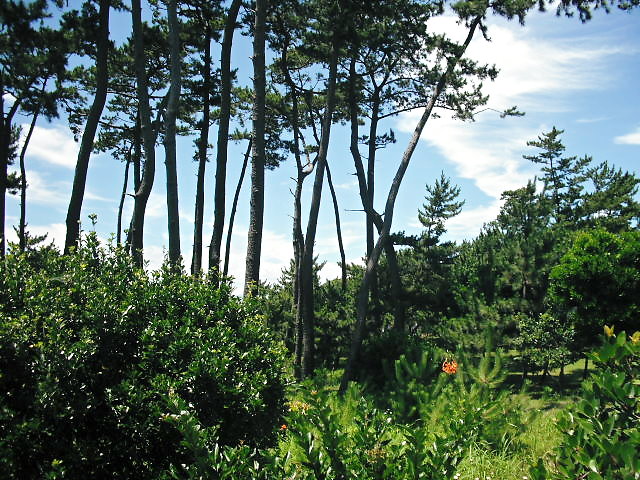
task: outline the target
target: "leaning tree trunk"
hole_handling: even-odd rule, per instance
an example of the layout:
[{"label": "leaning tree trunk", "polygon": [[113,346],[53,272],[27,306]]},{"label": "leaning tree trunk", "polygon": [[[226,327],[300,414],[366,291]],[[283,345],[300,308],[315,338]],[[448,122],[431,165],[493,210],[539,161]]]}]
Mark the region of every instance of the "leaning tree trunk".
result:
[{"label": "leaning tree trunk", "polygon": [[126,159],[124,175],[123,185],[119,203],[118,208],[117,218],[116,241],[116,245],[121,246],[122,224],[122,219],[124,207],[126,196],[126,192],[128,184],[130,166],[131,164],[131,148]]},{"label": "leaning tree trunk", "polygon": [[228,273],[232,236],[236,213],[240,194],[246,172],[247,167],[252,148],[252,140],[250,137],[244,157],[239,178],[237,183],[229,219],[225,249],[225,254],[223,270],[223,276],[227,277]]},{"label": "leaning tree trunk", "polygon": [[167,210],[169,245],[169,261],[173,268],[179,265],[181,252],[180,245],[180,238],[177,175],[176,160],[176,122],[181,86],[181,61],[180,54],[179,23],[177,15],[177,0],[170,0],[167,7],[169,31],[170,61],[170,85],[168,102],[165,121],[165,134],[164,138],[167,191]]},{"label": "leaning tree trunk", "polygon": [[85,190],[90,156],[93,149],[93,144],[98,125],[106,100],[108,84],[109,17],[110,7],[110,0],[99,0],[99,22],[97,34],[96,53],[96,93],[88,115],[79,150],[71,195],[66,220],[66,234],[64,250],[67,255],[71,248],[77,246],[80,233],[80,216]]},{"label": "leaning tree trunk", "polygon": [[355,365],[363,339],[366,316],[368,305],[368,292],[382,251],[389,237],[393,216],[395,203],[400,186],[423,130],[437,102],[456,66],[460,59],[464,54],[482,18],[478,16],[471,22],[467,36],[464,43],[458,51],[456,56],[450,59],[446,71],[441,75],[432,95],[418,123],[403,155],[389,190],[385,206],[383,226],[371,255],[367,260],[367,264],[357,297],[357,311],[356,324],[352,338],[350,354],[343,375],[340,386],[340,391],[344,393],[353,375]]},{"label": "leaning tree trunk", "polygon": [[[226,174],[231,106],[231,89],[232,85],[231,54],[233,39],[237,18],[241,4],[241,0],[233,0],[229,9],[225,25],[221,50],[221,100],[218,130],[215,186],[214,201],[214,222],[209,254],[209,271],[217,271],[219,267],[225,216],[225,200]],[[254,69],[259,68],[254,75],[254,83],[262,83],[261,113],[256,117],[258,105],[254,105],[254,121],[262,119],[262,131],[264,132],[264,94],[265,75],[264,56],[265,30],[266,15],[264,1],[260,1],[256,6],[256,28],[254,40]],[[257,154],[264,151],[264,133],[259,141],[253,136]],[[256,47],[261,51],[256,59]],[[259,200],[252,196],[252,202]],[[261,156],[264,164],[264,152]],[[252,170],[255,161],[252,159]],[[261,66],[256,64],[261,62]],[[256,89],[256,99],[258,94]]]},{"label": "leaning tree trunk", "polygon": [[[377,130],[379,106],[379,94],[374,93],[374,103],[372,111],[372,122],[369,133],[370,139],[368,169],[366,173],[358,146],[359,133],[358,128],[358,113],[356,94],[356,81],[355,58],[351,59],[350,65],[349,86],[349,109],[351,130],[350,139],[350,149],[356,170],[361,201],[366,215],[367,235],[367,259],[371,254],[374,245],[369,246],[369,236],[373,241],[373,234],[369,235],[369,228],[375,226],[379,235],[383,227],[382,219],[373,206],[373,196],[374,168],[376,151],[375,144],[371,139],[377,137]],[[389,273],[391,278],[392,294],[396,300],[394,306],[394,327],[399,330],[404,329],[405,317],[404,305],[401,300],[403,291],[397,259],[393,244],[390,240],[385,245],[385,250],[389,263]],[[376,298],[376,277],[375,271],[369,285],[371,296]]]},{"label": "leaning tree trunk", "polygon": [[345,292],[347,287],[347,274],[346,259],[342,236],[341,226],[337,196],[334,187],[328,163],[326,165],[327,179],[331,194],[334,211],[336,226],[336,232],[340,256],[341,258],[341,286],[342,292]]},{"label": "leaning tree trunk", "polygon": [[153,185],[155,173],[155,142],[156,136],[151,122],[145,57],[142,29],[141,6],[141,0],[132,0],[132,22],[134,46],[134,61],[135,65],[139,115],[144,151],[144,167],[140,185],[135,195],[134,210],[131,225],[131,251],[135,262],[138,266],[143,267],[143,252],[144,220],[147,204]]},{"label": "leaning tree trunk", "polygon": [[265,98],[266,94],[265,53],[265,32],[267,0],[256,0],[255,11],[255,21],[253,51],[254,85],[253,128],[252,136],[253,140],[250,203],[250,217],[247,246],[245,280],[244,291],[245,295],[255,291],[259,283],[259,279],[263,226],[264,202],[265,138]]},{"label": "leaning tree trunk", "polygon": [[196,190],[195,203],[194,226],[194,235],[192,256],[191,273],[195,275],[199,273],[202,269],[202,254],[204,211],[204,199],[205,175],[207,160],[208,142],[210,123],[211,95],[212,84],[211,65],[211,45],[212,37],[211,28],[208,26],[205,33],[204,44],[203,65],[201,74],[203,78],[202,103],[202,118],[200,128],[200,136],[198,142],[198,166]]},{"label": "leaning tree trunk", "polygon": [[[26,172],[25,160],[26,152],[36,124],[40,111],[40,105],[38,105],[33,115],[28,131],[21,149],[19,161],[21,179],[20,186],[20,213],[19,228],[18,232],[19,236],[19,247],[20,251],[25,252],[27,240],[26,235],[26,193],[27,189]],[[45,80],[41,93],[44,93],[47,83]]]},{"label": "leaning tree trunk", "polygon": [[325,109],[323,120],[320,145],[315,166],[315,175],[303,252],[300,270],[300,300],[302,308],[303,322],[303,349],[302,376],[306,377],[312,374],[315,366],[314,325],[314,307],[313,274],[314,247],[318,217],[325,172],[333,112],[335,108],[336,84],[338,56],[338,47],[334,38],[331,52]]}]

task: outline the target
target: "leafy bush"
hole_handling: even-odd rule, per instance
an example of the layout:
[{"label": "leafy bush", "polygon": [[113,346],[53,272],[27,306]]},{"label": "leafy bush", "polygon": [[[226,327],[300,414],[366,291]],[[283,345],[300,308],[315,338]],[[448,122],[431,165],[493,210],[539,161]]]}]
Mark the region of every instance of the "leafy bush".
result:
[{"label": "leafy bush", "polygon": [[532,472],[532,478],[536,480],[550,479],[565,480],[580,478],[592,480],[632,480],[640,477],[640,388],[640,332],[636,332],[630,339],[623,333],[615,336],[610,328],[604,345],[591,356],[598,370],[583,385],[582,396],[578,403],[565,414],[557,424],[564,436],[563,441],[554,454],[548,467],[541,459]]},{"label": "leafy bush", "polygon": [[228,285],[215,287],[205,279],[185,276],[165,268],[150,276],[135,267],[128,256],[118,248],[101,249],[91,235],[84,246],[71,257],[51,253],[37,259],[41,268],[34,267],[26,256],[9,255],[0,267],[0,407],[0,469],[7,478],[156,478],[172,464],[190,464],[194,455],[183,443],[182,433],[166,417],[172,413],[170,398],[183,400],[203,429],[214,429],[221,445],[265,445],[274,440],[284,405],[283,378],[284,353],[257,314],[255,305],[234,298]]},{"label": "leafy bush", "polygon": [[531,372],[542,371],[546,374],[553,368],[558,368],[568,364],[574,356],[571,351],[574,338],[574,327],[568,322],[563,322],[548,313],[537,315],[516,314],[516,320],[519,332],[514,342],[522,357],[522,368],[524,372]]},{"label": "leafy bush", "polygon": [[602,325],[612,323],[618,331],[636,331],[640,314],[640,303],[638,295],[640,288],[640,231],[632,231],[615,234],[602,230],[587,231],[577,235],[571,248],[562,258],[560,264],[552,269],[550,279],[549,300],[554,309],[574,320],[577,341],[585,347],[593,346]]}]

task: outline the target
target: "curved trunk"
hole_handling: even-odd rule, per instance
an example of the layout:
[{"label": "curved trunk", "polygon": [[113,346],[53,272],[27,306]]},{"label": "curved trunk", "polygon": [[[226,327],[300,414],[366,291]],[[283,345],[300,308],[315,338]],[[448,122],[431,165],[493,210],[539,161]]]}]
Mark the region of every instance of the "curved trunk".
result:
[{"label": "curved trunk", "polygon": [[[21,176],[20,195],[20,204],[19,237],[19,245],[20,251],[25,251],[26,247],[26,193],[27,187],[26,174],[25,159],[26,151],[35,127],[40,110],[39,105],[33,115],[28,132],[26,136],[20,153],[19,162]],[[43,86],[42,92],[44,92],[45,86]]]},{"label": "curved trunk", "polygon": [[223,276],[227,276],[229,263],[233,228],[240,194],[245,175],[249,157],[252,149],[252,139],[250,138],[244,157],[242,166],[235,192],[230,215],[225,248],[225,255],[223,272]]},{"label": "curved trunk", "polygon": [[[233,0],[230,6],[224,29],[221,53],[221,96],[220,117],[218,129],[214,204],[214,222],[209,254],[209,270],[219,269],[221,247],[225,216],[225,198],[227,155],[231,109],[231,88],[232,84],[231,53],[236,21],[241,4],[241,0]],[[261,36],[261,39],[255,37],[254,41],[262,44],[262,52],[260,58],[255,59],[255,50],[256,46],[254,43],[254,70],[256,66],[256,61],[262,62],[262,77],[253,80],[264,84],[264,27],[265,15],[263,2],[260,0],[260,21],[258,17],[258,5],[256,5],[256,37]],[[262,26],[258,28],[258,21],[262,22]],[[258,144],[254,135],[254,144]],[[254,77],[261,74],[254,73]],[[258,150],[264,147],[258,146]],[[263,137],[260,142],[264,143]]]},{"label": "curved trunk", "polygon": [[346,259],[341,230],[341,226],[338,203],[328,163],[326,164],[327,174],[327,179],[332,199],[336,224],[336,233],[339,249],[341,260],[341,288],[344,293],[347,287],[347,280]]},{"label": "curved trunk", "polygon": [[90,156],[93,149],[93,144],[99,121],[106,101],[108,82],[108,75],[109,23],[110,0],[99,0],[99,22],[97,35],[96,74],[96,90],[95,97],[89,112],[81,142],[76,165],[72,190],[66,220],[66,234],[64,250],[65,254],[69,253],[71,248],[77,246],[80,233],[80,216],[85,190]]},{"label": "curved trunk", "polygon": [[122,220],[124,204],[126,196],[126,191],[128,184],[129,172],[131,161],[131,156],[129,151],[129,155],[126,162],[124,175],[123,186],[119,203],[118,209],[117,220],[116,239],[116,243],[119,247],[121,244],[122,224]]}]

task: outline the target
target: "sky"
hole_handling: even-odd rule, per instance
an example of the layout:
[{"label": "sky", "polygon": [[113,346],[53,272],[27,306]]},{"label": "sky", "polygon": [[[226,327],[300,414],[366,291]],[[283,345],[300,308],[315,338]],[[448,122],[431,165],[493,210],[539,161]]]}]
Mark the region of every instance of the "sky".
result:
[{"label": "sky", "polygon": [[[500,111],[515,105],[526,115],[502,119],[492,110],[478,114],[474,122],[455,121],[445,112],[428,122],[398,195],[392,231],[421,232],[416,213],[424,201],[425,188],[443,173],[460,187],[465,204],[462,213],[448,222],[446,238],[458,241],[475,238],[484,224],[494,219],[499,211],[501,192],[523,186],[539,172],[523,155],[536,152],[525,144],[555,126],[562,130],[567,155],[592,155],[595,163],[606,161],[640,176],[640,56],[639,12],[597,12],[592,21],[583,25],[578,18],[557,17],[553,12],[531,12],[525,25],[495,17],[487,18],[489,42],[476,34],[467,55],[479,61],[496,65],[500,70],[497,80],[485,84],[489,107]],[[39,121],[27,152],[27,229],[34,234],[46,233],[60,248],[64,243],[65,221],[78,148],[63,117],[50,123]],[[260,279],[274,283],[292,258],[291,231],[295,163],[291,159],[266,175],[265,217]],[[345,128],[338,126],[333,129],[328,158],[338,197],[347,262],[361,262],[365,251],[364,220]],[[124,165],[105,153],[91,157],[86,194],[81,217],[85,231],[94,229],[88,215],[97,214],[96,233],[105,241],[114,236]],[[158,147],[156,175],[145,222],[145,257],[151,270],[160,266],[168,245],[163,147]],[[190,264],[193,239],[194,196],[197,166],[193,159],[193,138],[178,139],[179,186],[181,247],[187,270]],[[394,129],[398,142],[379,153],[375,206],[382,212],[391,180],[421,111],[413,111],[385,121],[380,130]],[[315,249],[320,261],[327,262],[320,275],[325,279],[339,276],[335,222],[328,189],[325,184]],[[230,274],[243,282],[248,223],[249,182],[246,178],[233,232]],[[238,35],[232,61],[242,82],[251,76],[249,39]],[[204,243],[209,243],[213,221],[213,189],[215,170],[215,151],[207,170]],[[242,161],[245,145],[232,145],[229,156],[227,217]],[[452,16],[443,16],[432,27],[455,37],[462,34]],[[8,198],[6,228],[19,224],[19,198]],[[112,15],[112,38],[123,38],[128,28],[126,16]],[[312,179],[306,180],[303,212],[308,212]],[[125,208],[125,224],[131,216],[132,199],[128,196]],[[215,127],[210,134],[211,143],[215,143]]]}]

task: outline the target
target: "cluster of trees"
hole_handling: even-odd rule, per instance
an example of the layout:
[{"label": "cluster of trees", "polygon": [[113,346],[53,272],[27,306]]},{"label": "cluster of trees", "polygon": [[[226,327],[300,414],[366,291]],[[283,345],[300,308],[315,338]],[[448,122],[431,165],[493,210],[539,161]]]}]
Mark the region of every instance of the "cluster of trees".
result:
[{"label": "cluster of trees", "polygon": [[[554,128],[528,143],[535,150],[525,159],[542,164],[541,175],[521,188],[503,193],[503,205],[496,219],[486,224],[476,239],[459,244],[443,240],[447,220],[460,213],[464,202],[459,199],[460,190],[443,175],[427,188],[424,205],[417,213],[424,230],[420,235],[391,234],[392,242],[399,248],[395,260],[383,255],[380,267],[376,298],[371,300],[366,327],[371,334],[360,365],[366,369],[381,364],[380,357],[396,357],[411,347],[406,341],[403,332],[453,352],[459,350],[480,351],[484,343],[487,328],[497,333],[505,347],[518,351],[523,372],[545,371],[567,365],[592,348],[605,324],[614,325],[617,331],[634,332],[638,327],[638,303],[634,294],[640,286],[640,234],[638,227],[640,204],[636,199],[640,178],[604,163],[594,164],[592,157],[565,156],[560,130]],[[361,266],[350,265],[346,286],[337,280],[319,284],[316,315],[320,320],[316,333],[321,363],[331,369],[350,353],[345,349],[354,312],[354,301],[363,270]],[[293,321],[289,311],[292,276],[288,270],[276,285],[265,288],[271,318],[291,347],[293,340]],[[400,291],[394,283],[394,274],[399,276]]]},{"label": "cluster of trees", "polygon": [[[494,14],[523,21],[528,10],[544,5],[532,0],[429,2],[417,0],[327,0],[243,1],[153,0],[143,7],[141,0],[84,0],[76,10],[60,1],[37,0],[30,2],[10,0],[0,5],[0,79],[2,122],[0,130],[0,255],[5,256],[5,199],[7,192],[20,190],[22,210],[18,232],[21,250],[27,247],[25,151],[38,118],[55,118],[63,108],[80,145],[66,224],[65,254],[77,247],[80,234],[79,223],[91,153],[105,150],[124,163],[123,187],[119,207],[116,241],[124,244],[138,265],[143,264],[145,214],[155,175],[157,146],[164,146],[170,263],[178,268],[181,256],[178,207],[176,135],[192,136],[198,169],[191,273],[203,271],[204,178],[211,151],[210,140],[212,125],[216,127],[213,231],[209,247],[208,271],[215,277],[228,273],[230,242],[240,186],[251,158],[250,226],[247,244],[245,292],[254,292],[259,284],[265,171],[291,156],[296,165],[292,236],[294,255],[291,274],[292,339],[299,376],[309,375],[316,365],[318,287],[314,274],[314,249],[319,208],[326,180],[335,209],[337,237],[343,252],[338,208],[327,155],[333,125],[347,124],[367,235],[366,268],[347,267],[343,253],[341,291],[353,290],[350,316],[356,320],[342,387],[352,376],[369,320],[382,329],[385,322],[384,302],[390,303],[394,329],[400,332],[416,324],[418,316],[464,315],[468,310],[452,307],[464,297],[491,306],[503,299],[525,312],[541,313],[549,270],[561,250],[563,232],[610,220],[611,228],[624,229],[637,210],[620,211],[621,198],[632,198],[637,180],[604,164],[587,172],[587,161],[560,158],[556,129],[538,140],[543,153],[530,159],[543,165],[545,190],[537,194],[534,184],[506,194],[501,216],[474,241],[459,248],[440,241],[446,219],[460,210],[456,189],[443,178],[432,187],[420,219],[427,229],[420,239],[391,234],[394,206],[405,173],[424,128],[436,109],[448,109],[461,119],[470,119],[488,101],[481,89],[482,80],[494,79],[498,72],[465,56],[473,37],[486,34],[488,16]],[[423,112],[400,160],[382,210],[375,207],[376,160],[380,150],[396,140],[393,131],[383,131],[383,120],[416,108]],[[252,36],[252,87],[237,85],[231,59],[234,37],[241,32]],[[227,220],[227,167],[229,140],[247,141],[247,151],[230,214]],[[454,14],[467,31],[459,43],[430,29],[430,20],[446,13]],[[115,10],[131,13],[131,35],[119,45],[109,35],[110,15]],[[591,7],[609,7],[608,2],[566,2],[559,7],[588,19]],[[306,178],[314,175],[308,213],[303,215],[301,198]],[[133,168],[133,215],[128,222],[122,216]],[[31,125],[19,149],[17,115],[31,119]],[[593,179],[593,194],[585,195],[583,184],[588,175]],[[251,110],[252,123],[246,132],[242,115]],[[20,173],[9,174],[9,166],[19,158]],[[469,289],[452,292],[449,281]],[[226,226],[227,236],[224,263],[222,243]],[[514,107],[503,115],[520,114]],[[636,4],[624,2],[619,7],[628,8]],[[356,286],[348,287],[350,274]]]}]

